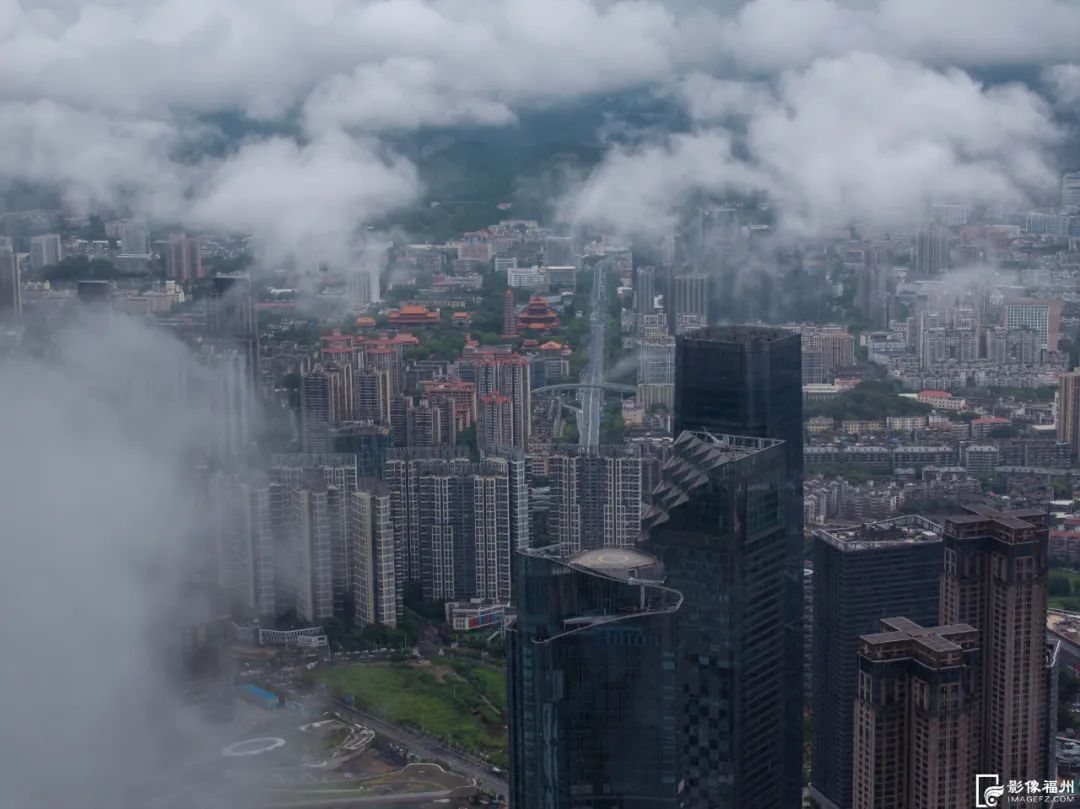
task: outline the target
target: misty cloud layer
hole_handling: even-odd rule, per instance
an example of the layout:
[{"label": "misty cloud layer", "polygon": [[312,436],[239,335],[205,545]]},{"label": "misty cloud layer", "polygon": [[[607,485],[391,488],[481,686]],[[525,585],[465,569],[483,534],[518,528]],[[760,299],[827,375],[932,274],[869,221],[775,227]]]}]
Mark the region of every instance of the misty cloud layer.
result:
[{"label": "misty cloud layer", "polygon": [[[190,603],[182,596],[183,574],[200,558],[199,538],[206,536],[193,507],[191,453],[204,429],[205,419],[174,394],[184,374],[203,374],[180,343],[121,317],[109,329],[94,321],[75,324],[56,341],[57,357],[44,361],[0,359],[0,448],[0,507],[3,540],[0,587],[5,616],[0,633],[5,653],[0,669],[0,804],[9,809],[186,806],[198,809],[215,805],[200,789],[214,784],[220,746],[206,741],[206,727],[176,703],[174,647]],[[177,800],[194,787],[201,795]]]},{"label": "misty cloud layer", "polygon": [[[1052,110],[1036,92],[1063,106],[1077,103],[1075,49],[1080,37],[1080,7],[1064,0],[959,0],[945,4],[923,0],[759,0],[713,3],[672,0],[387,0],[348,3],[335,0],[116,0],[89,4],[72,0],[0,0],[0,178],[56,182],[76,209],[104,205],[196,227],[250,231],[277,252],[337,253],[358,226],[416,201],[424,194],[416,167],[394,151],[392,137],[422,128],[459,125],[506,126],[525,108],[626,89],[682,94],[697,120],[693,130],[668,141],[662,132],[634,152],[617,151],[563,208],[573,220],[637,230],[670,213],[671,202],[700,189],[755,188],[787,207],[789,223],[804,228],[854,211],[890,217],[908,212],[925,194],[960,195],[974,191],[1014,201],[1044,192],[1055,167],[1049,153],[1058,136]],[[281,132],[249,136],[216,157],[199,147],[222,136],[204,116],[234,112]],[[1036,88],[985,87],[963,71],[1018,68],[1049,65]],[[723,92],[748,129],[747,154],[731,160],[726,123],[701,114]],[[641,206],[626,208],[624,171],[643,182]],[[876,168],[867,188],[859,188],[868,166]]]},{"label": "misty cloud layer", "polygon": [[864,53],[841,57],[819,59],[806,68],[786,71],[774,82],[742,82],[693,74],[678,89],[695,126],[691,132],[611,152],[596,172],[567,201],[567,216],[628,232],[662,234],[670,225],[671,207],[695,192],[761,192],[779,208],[782,225],[808,234],[856,218],[878,224],[905,225],[915,221],[931,201],[978,201],[1005,205],[1023,204],[1053,192],[1059,179],[1052,153],[1062,134],[1047,100],[1019,83],[985,87],[958,69],[941,70]]},{"label": "misty cloud layer", "polygon": [[871,52],[943,66],[981,67],[991,65],[1038,64],[1076,59],[1076,41],[1080,33],[1080,7],[1066,0],[1032,0],[1020,4],[1009,0],[952,0],[946,4],[929,0],[752,0],[723,24],[723,40],[738,63],[749,70],[773,71],[808,65],[821,56],[837,56],[852,52]]}]

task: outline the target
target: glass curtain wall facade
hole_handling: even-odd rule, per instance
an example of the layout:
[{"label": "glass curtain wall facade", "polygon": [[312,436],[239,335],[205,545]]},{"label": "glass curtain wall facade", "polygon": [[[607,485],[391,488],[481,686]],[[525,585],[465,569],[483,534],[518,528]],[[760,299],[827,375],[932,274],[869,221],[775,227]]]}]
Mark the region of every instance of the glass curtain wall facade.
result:
[{"label": "glass curtain wall facade", "polygon": [[786,653],[779,662],[785,687],[785,715],[778,731],[785,738],[780,763],[784,785],[782,806],[799,806],[802,785],[803,661],[803,452],[801,335],[780,328],[738,325],[700,329],[677,338],[673,433],[677,437],[685,430],[703,430],[713,433],[783,440],[782,453],[785,457],[784,499],[786,528],[784,613],[783,620]]},{"label": "glass curtain wall facade", "polygon": [[507,633],[510,729],[511,805],[518,809],[673,809],[677,808],[675,624],[682,596],[664,585],[664,571],[655,558],[632,548],[607,548],[566,554],[558,545],[520,551],[517,557],[518,614]]},{"label": "glass curtain wall facade", "polygon": [[[746,807],[799,807],[801,749],[796,747],[793,760],[785,728],[790,664],[785,636],[786,559],[785,452],[783,442],[760,438],[685,432],[677,440],[643,524],[649,535],[641,547],[661,560],[667,575],[666,584],[682,594],[675,653],[676,699],[676,750],[680,807],[687,809],[742,809]],[[790,766],[796,766],[796,794],[790,790]]]}]

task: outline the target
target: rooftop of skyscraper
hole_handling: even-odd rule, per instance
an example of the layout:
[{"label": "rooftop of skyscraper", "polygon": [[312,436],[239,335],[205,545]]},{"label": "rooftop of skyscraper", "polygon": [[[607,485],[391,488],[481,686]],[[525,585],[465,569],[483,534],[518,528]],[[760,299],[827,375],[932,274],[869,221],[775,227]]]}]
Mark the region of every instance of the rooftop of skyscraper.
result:
[{"label": "rooftop of skyscraper", "polygon": [[1048,514],[1046,508],[1023,508],[1004,511],[983,505],[974,504],[963,507],[971,513],[949,516],[945,523],[945,532],[961,535],[968,534],[973,530],[980,533],[984,524],[991,523],[1006,529],[1010,532],[1017,531],[1032,530],[1046,526]]},{"label": "rooftop of skyscraper", "polygon": [[635,444],[607,444],[594,447],[576,444],[553,444],[548,452],[549,456],[559,456],[582,457],[590,456],[601,457],[637,457],[641,451],[640,447]]},{"label": "rooftop of skyscraper", "polygon": [[630,589],[611,589],[608,596],[591,601],[589,611],[578,614],[573,610],[561,617],[561,631],[552,626],[548,631],[552,634],[537,641],[544,643],[602,624],[609,624],[645,614],[674,612],[681,607],[684,598],[680,592],[664,586],[665,575],[662,563],[655,557],[640,550],[628,548],[602,548],[569,554],[565,545],[554,544],[539,548],[531,548],[518,551],[523,556],[544,560],[573,571],[623,585]]},{"label": "rooftop of skyscraper", "polygon": [[978,631],[967,624],[956,624],[931,628],[923,627],[904,617],[881,619],[881,631],[861,636],[862,653],[877,659],[893,659],[905,657],[915,657],[931,664],[945,662],[945,655],[953,655],[976,645],[978,641]]},{"label": "rooftop of skyscraper", "polygon": [[914,543],[940,540],[942,527],[928,519],[917,515],[905,515],[896,518],[849,527],[815,530],[815,536],[841,551],[850,552],[879,548],[895,547]]},{"label": "rooftop of skyscraper", "polygon": [[236,286],[243,290],[246,287],[250,288],[250,277],[247,273],[239,272],[234,273],[220,273],[214,276],[212,280],[213,290],[216,295],[224,295]]},{"label": "rooftop of skyscraper", "polygon": [[694,330],[683,335],[686,339],[705,340],[749,344],[774,341],[784,339],[794,339],[798,337],[797,333],[781,327],[744,324],[737,325],[713,326]]},{"label": "rooftop of skyscraper", "polygon": [[653,505],[643,519],[642,524],[643,529],[653,528],[668,520],[668,512],[686,498],[689,491],[706,483],[710,472],[728,463],[748,458],[760,452],[783,445],[783,441],[776,439],[711,433],[707,431],[688,431],[680,434],[673,446],[674,454],[663,466],[663,480],[652,494]]},{"label": "rooftop of skyscraper", "polygon": [[358,491],[364,492],[380,496],[389,496],[391,493],[391,488],[388,483],[379,478],[373,477],[361,477],[357,479],[357,487]]},{"label": "rooftop of skyscraper", "polygon": [[654,556],[638,550],[626,548],[613,548],[609,547],[583,551],[569,558],[567,562],[571,567],[583,568],[609,577],[627,581],[644,579],[662,581],[663,573],[660,563]]},{"label": "rooftop of skyscraper", "polygon": [[673,448],[688,447],[695,442],[700,443],[705,448],[708,459],[720,462],[749,456],[755,453],[783,443],[780,439],[713,433],[704,430],[694,431],[687,430],[678,437]]}]

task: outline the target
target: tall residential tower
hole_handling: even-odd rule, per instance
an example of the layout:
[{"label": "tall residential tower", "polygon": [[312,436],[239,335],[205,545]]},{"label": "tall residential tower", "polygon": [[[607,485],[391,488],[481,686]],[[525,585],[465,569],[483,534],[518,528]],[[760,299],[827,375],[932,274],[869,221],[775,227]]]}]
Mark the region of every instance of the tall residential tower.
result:
[{"label": "tall residential tower", "polygon": [[639,538],[642,495],[641,478],[641,459],[637,448],[628,446],[607,446],[594,449],[585,447],[561,445],[553,447],[548,462],[553,496],[552,525],[554,541],[573,551],[602,547],[627,547],[635,544]]},{"label": "tall residential tower", "polygon": [[928,629],[904,617],[883,619],[878,632],[861,636],[858,651],[858,685],[854,719],[854,787],[851,804],[857,809],[978,806],[973,793],[981,697],[978,689],[980,652],[978,631],[965,623]]},{"label": "tall residential tower", "polygon": [[1059,374],[1058,381],[1057,422],[1057,441],[1068,443],[1070,455],[1074,462],[1080,457],[1080,369],[1076,369],[1071,372]]},{"label": "tall residential tower", "polygon": [[999,774],[1002,780],[1039,778],[1050,771],[1047,724],[1048,681],[1046,659],[1048,515],[1043,509],[1026,509],[1003,512],[984,506],[967,506],[968,515],[948,517],[944,526],[944,571],[941,578],[940,615],[943,624],[967,623],[979,630],[982,661],[982,714],[979,772]]},{"label": "tall residential tower", "polygon": [[924,626],[937,625],[938,593],[943,551],[940,526],[913,515],[851,528],[813,531],[813,628],[811,712],[811,796],[822,809],[848,809],[852,808],[853,724],[860,636],[877,631],[882,618],[900,614]]}]

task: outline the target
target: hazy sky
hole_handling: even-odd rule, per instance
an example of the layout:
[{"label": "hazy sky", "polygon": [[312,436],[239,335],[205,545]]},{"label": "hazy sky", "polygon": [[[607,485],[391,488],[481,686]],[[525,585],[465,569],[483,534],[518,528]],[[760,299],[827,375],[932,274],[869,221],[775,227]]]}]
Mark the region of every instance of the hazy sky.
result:
[{"label": "hazy sky", "polygon": [[[695,189],[751,188],[766,191],[782,203],[791,224],[804,228],[854,213],[889,219],[906,216],[929,195],[976,195],[1021,202],[1052,188],[1059,131],[1055,104],[1076,105],[1080,92],[1075,46],[1080,39],[1080,4],[1050,0],[852,0],[753,0],[747,3],[632,0],[123,0],[110,2],[0,0],[0,176],[59,181],[75,205],[113,202],[198,227],[228,226],[253,232],[284,252],[301,243],[339,240],[353,225],[417,200],[423,193],[415,166],[395,153],[386,136],[459,123],[506,126],[528,105],[557,103],[599,92],[637,88],[682,98],[696,121],[691,133],[656,133],[638,149],[614,152],[581,189],[571,189],[562,209],[570,218],[632,230],[653,229],[677,198]],[[200,115],[233,110],[294,134],[253,136],[222,156],[191,159],[210,134]],[[1034,66],[1046,72],[1035,87],[986,88],[970,72]],[[746,148],[733,157],[726,125],[734,121],[747,131]]]}]

